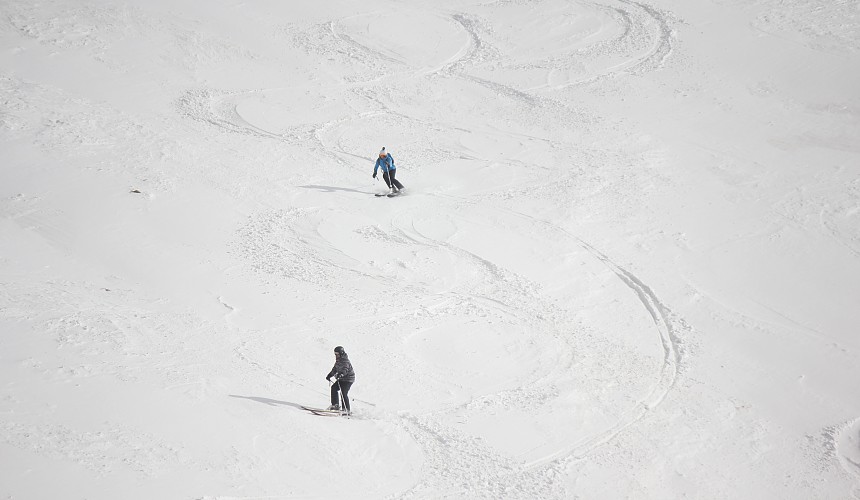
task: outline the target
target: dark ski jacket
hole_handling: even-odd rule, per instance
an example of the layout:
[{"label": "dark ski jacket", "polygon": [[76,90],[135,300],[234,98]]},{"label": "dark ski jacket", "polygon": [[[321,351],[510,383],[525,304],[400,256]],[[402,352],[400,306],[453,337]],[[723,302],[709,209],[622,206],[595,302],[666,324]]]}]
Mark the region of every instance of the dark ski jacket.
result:
[{"label": "dark ski jacket", "polygon": [[380,169],[384,172],[388,172],[396,169],[393,158],[390,154],[387,154],[385,158],[377,158],[374,169],[374,175],[376,175],[378,169]]},{"label": "dark ski jacket", "polygon": [[334,366],[327,376],[326,378],[329,379],[334,376],[337,380],[350,383],[354,383],[355,379],[355,373],[347,354],[343,353],[338,358]]}]

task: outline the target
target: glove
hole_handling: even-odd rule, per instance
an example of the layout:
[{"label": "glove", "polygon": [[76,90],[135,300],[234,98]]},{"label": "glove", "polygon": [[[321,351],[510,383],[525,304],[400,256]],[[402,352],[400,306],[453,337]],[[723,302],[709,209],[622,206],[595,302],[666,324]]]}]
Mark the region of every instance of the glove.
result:
[{"label": "glove", "polygon": [[326,378],[327,382],[331,383],[329,382],[331,382],[330,377],[327,376]]},{"label": "glove", "polygon": [[373,178],[375,179],[377,177],[377,173],[373,173]]}]

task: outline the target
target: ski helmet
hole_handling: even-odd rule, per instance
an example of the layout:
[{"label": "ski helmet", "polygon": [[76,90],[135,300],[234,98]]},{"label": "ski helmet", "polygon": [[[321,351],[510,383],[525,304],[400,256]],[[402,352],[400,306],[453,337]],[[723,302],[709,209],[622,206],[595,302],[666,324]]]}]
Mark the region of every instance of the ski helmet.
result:
[{"label": "ski helmet", "polygon": [[344,349],[342,346],[338,346],[334,348],[334,352],[339,355],[341,355],[346,354]]}]

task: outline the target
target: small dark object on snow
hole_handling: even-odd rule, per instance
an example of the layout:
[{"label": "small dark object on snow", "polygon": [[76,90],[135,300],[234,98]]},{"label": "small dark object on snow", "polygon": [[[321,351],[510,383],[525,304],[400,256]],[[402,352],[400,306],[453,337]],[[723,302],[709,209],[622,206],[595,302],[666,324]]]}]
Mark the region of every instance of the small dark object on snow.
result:
[{"label": "small dark object on snow", "polygon": [[130,193],[141,194],[141,191],[137,189],[132,189],[130,192]]}]

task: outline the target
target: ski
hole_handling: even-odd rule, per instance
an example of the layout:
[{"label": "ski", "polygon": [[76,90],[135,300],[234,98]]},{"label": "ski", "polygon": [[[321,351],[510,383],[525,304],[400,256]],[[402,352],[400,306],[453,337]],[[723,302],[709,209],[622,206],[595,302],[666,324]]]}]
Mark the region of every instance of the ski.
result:
[{"label": "ski", "polygon": [[339,410],[332,410],[320,408],[311,407],[302,405],[301,408],[308,411],[325,412],[339,413],[341,411]]},{"label": "ski", "polygon": [[351,414],[343,412],[337,412],[317,411],[311,411],[310,413],[314,415],[320,416],[331,417],[345,417],[350,418]]},{"label": "ski", "polygon": [[332,410],[310,407],[305,406],[301,406],[301,408],[315,415],[324,416],[350,416],[350,413],[345,412],[340,410]]},{"label": "ski", "polygon": [[384,193],[374,193],[375,198],[376,197],[389,197],[389,198],[398,196],[402,194],[402,189],[394,192]]}]

